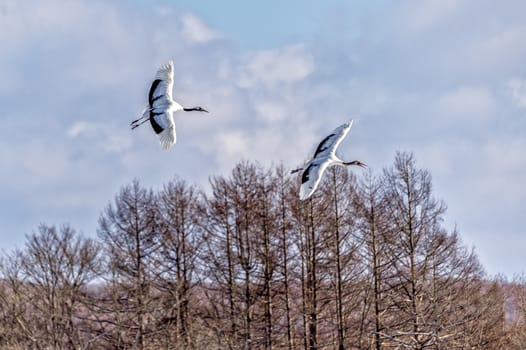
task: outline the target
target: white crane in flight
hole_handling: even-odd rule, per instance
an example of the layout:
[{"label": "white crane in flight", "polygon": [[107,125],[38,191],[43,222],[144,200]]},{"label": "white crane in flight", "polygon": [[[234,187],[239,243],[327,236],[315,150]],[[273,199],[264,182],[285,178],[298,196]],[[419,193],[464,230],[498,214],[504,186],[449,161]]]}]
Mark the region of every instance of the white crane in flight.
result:
[{"label": "white crane in flight", "polygon": [[199,106],[191,108],[184,108],[172,99],[173,79],[173,74],[174,70],[172,61],[170,61],[159,68],[150,88],[148,101],[149,105],[143,112],[141,117],[131,122],[131,128],[134,129],[149,120],[153,129],[158,136],[162,149],[167,149],[176,143],[176,139],[175,125],[173,117],[173,112],[182,110],[186,112],[192,111],[209,112]]},{"label": "white crane in flight", "polygon": [[348,166],[354,165],[367,168],[367,165],[357,160],[346,162],[340,159],[336,154],[336,149],[349,131],[353,122],[352,120],[338,127],[329,135],[322,140],[315,151],[313,158],[302,167],[291,171],[292,174],[303,170],[299,196],[301,201],[310,197],[316,189],[326,168],[333,165]]}]

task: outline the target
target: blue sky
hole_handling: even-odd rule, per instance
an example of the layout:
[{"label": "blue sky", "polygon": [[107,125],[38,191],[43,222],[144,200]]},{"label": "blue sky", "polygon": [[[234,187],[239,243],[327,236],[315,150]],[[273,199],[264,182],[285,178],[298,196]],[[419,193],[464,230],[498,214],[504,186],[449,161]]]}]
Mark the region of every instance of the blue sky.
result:
[{"label": "blue sky", "polygon": [[[392,164],[396,150],[413,151],[419,166],[431,170],[435,195],[448,203],[445,227],[457,227],[466,245],[474,247],[489,274],[504,273],[509,276],[525,271],[526,232],[520,218],[526,210],[526,63],[526,2],[519,0],[497,3],[489,0],[364,1],[284,2],[204,1],[0,0],[0,249],[9,250],[24,243],[24,236],[43,222],[54,224],[68,223],[88,235],[95,234],[99,213],[123,185],[138,177],[144,185],[156,188],[177,176],[207,188],[209,175],[227,174],[235,163],[245,158],[267,165],[283,162],[291,168],[302,163],[322,136],[352,117],[355,121],[348,138],[340,147],[341,155],[365,161],[375,173]],[[139,115],[146,102],[146,91],[157,68],[171,58],[175,64],[175,95],[184,106],[202,105],[211,111],[210,115],[176,115],[178,138],[176,147],[163,153],[153,133],[147,128],[129,131],[128,123]]]}]

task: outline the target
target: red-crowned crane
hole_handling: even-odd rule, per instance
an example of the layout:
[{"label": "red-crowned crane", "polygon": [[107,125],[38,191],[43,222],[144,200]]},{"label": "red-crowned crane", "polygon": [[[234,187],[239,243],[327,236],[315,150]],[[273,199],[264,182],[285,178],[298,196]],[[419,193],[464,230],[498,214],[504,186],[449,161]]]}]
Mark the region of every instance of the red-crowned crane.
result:
[{"label": "red-crowned crane", "polygon": [[310,197],[316,189],[326,168],[333,165],[346,166],[356,165],[367,169],[367,165],[357,160],[346,162],[340,159],[336,154],[336,149],[349,131],[353,122],[352,120],[338,127],[329,135],[322,140],[315,151],[313,158],[302,167],[291,171],[292,174],[303,170],[299,196],[301,201]]},{"label": "red-crowned crane", "polygon": [[148,99],[149,104],[140,118],[131,122],[131,128],[134,129],[149,120],[153,129],[159,138],[161,147],[167,149],[174,145],[176,141],[175,123],[173,117],[173,112],[180,111],[191,112],[189,111],[209,112],[199,106],[191,108],[185,108],[172,99],[173,79],[174,70],[172,61],[170,61],[159,68],[156,74],[155,79],[150,87]]}]

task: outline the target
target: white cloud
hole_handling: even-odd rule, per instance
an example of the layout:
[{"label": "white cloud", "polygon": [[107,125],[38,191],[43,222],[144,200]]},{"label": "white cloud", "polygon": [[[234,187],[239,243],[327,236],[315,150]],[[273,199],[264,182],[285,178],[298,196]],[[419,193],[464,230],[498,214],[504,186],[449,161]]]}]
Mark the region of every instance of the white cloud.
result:
[{"label": "white cloud", "polygon": [[94,123],[90,123],[82,121],[76,121],[67,131],[67,135],[72,138],[77,137],[81,135],[92,134],[97,131],[97,127]]},{"label": "white cloud", "polygon": [[[64,179],[64,175],[68,173],[70,168],[66,153],[60,146],[47,144],[44,148],[40,142],[27,142],[26,144],[17,146],[17,155],[7,151],[3,157],[4,165],[0,177],[4,177],[4,183],[10,183],[10,191],[14,188],[20,190],[27,188],[35,188],[35,181],[41,181],[42,185],[48,186],[51,184],[55,185],[59,183]],[[2,147],[8,147],[5,143]]]},{"label": "white cloud", "polygon": [[220,38],[221,36],[215,31],[206,26],[206,24],[197,17],[191,14],[186,14],[181,17],[183,36],[192,43],[201,44]]},{"label": "white cloud", "polygon": [[507,92],[508,92],[512,100],[516,106],[522,108],[526,108],[526,81],[518,78],[513,78],[508,81],[506,85]]},{"label": "white cloud", "polygon": [[408,79],[433,79],[437,82],[461,81],[466,78],[475,79],[470,81],[479,83],[478,77],[501,79],[503,72],[510,76],[523,67],[524,63],[522,59],[526,54],[526,48],[523,44],[526,39],[526,28],[522,14],[526,11],[526,2],[513,0],[499,6],[490,0],[471,1],[467,0],[427,0],[425,1],[403,1],[389,8],[389,16],[380,16],[374,26],[373,37],[381,43],[364,47],[374,49],[366,56],[373,61],[361,60],[370,64],[378,63],[377,69],[396,74],[402,72],[406,74]]},{"label": "white cloud", "polygon": [[235,130],[234,131],[222,132],[215,136],[213,141],[213,145],[215,160],[219,168],[219,172],[225,174],[229,172],[229,171],[236,162],[243,159],[253,159],[253,155],[250,154],[250,138],[244,131]]},{"label": "white cloud", "polygon": [[100,123],[80,121],[76,121],[73,125],[70,126],[66,132],[67,136],[78,140],[83,138],[89,141],[91,147],[98,147],[107,152],[116,152],[118,153],[130,149],[132,144],[130,135],[126,132],[128,130],[112,123]]},{"label": "white cloud", "polygon": [[442,195],[448,195],[444,198],[455,211],[455,220],[468,220],[472,221],[483,220],[485,216],[491,215],[494,220],[487,220],[496,223],[502,218],[519,211],[526,199],[526,186],[521,185],[526,182],[526,162],[524,162],[524,150],[526,150],[526,138],[518,136],[505,138],[493,136],[482,142],[466,139],[453,139],[437,141],[417,150],[417,158],[423,166],[431,170],[435,184],[439,185]]},{"label": "white cloud", "polygon": [[274,100],[262,100],[264,101],[255,102],[255,108],[257,112],[261,119],[269,123],[274,123],[279,122],[288,117],[290,114],[286,104],[282,102]]},{"label": "white cloud", "polygon": [[495,113],[496,103],[495,98],[488,88],[481,86],[463,86],[447,92],[439,96],[434,107],[437,118],[450,125],[460,127],[462,123],[467,123],[472,125],[485,121]]},{"label": "white cloud", "polygon": [[526,48],[523,44],[526,40],[526,26],[522,25],[515,25],[514,23],[501,27],[491,32],[487,32],[477,36],[470,38],[457,49],[457,53],[450,58],[452,64],[457,66],[461,65],[467,72],[471,71],[492,72],[505,72],[517,67],[521,67],[524,63],[521,58],[526,55]]},{"label": "white cloud", "polygon": [[[491,273],[509,273],[517,270],[512,265],[504,266],[498,263],[498,260],[519,260],[518,256],[507,256],[510,252],[505,249],[506,244],[511,247],[509,242],[516,242],[518,238],[512,235],[523,236],[524,230],[519,222],[523,211],[526,198],[526,176],[526,162],[524,162],[524,151],[526,147],[526,139],[522,137],[501,138],[494,136],[482,142],[466,139],[430,140],[429,144],[415,150],[417,160],[421,166],[430,170],[433,177],[434,194],[445,201],[448,207],[446,225],[458,225],[461,235],[465,237],[471,245],[475,245],[482,259]],[[491,249],[499,245],[499,251]]]},{"label": "white cloud", "polygon": [[[476,233],[473,222],[493,228],[509,218],[503,214],[502,203],[524,210],[524,150],[526,146],[521,130],[525,130],[526,85],[523,68],[526,57],[524,18],[519,0],[495,6],[489,1],[441,0],[372,6],[366,16],[354,13],[356,33],[343,41],[329,26],[309,27],[308,35],[298,29],[297,40],[278,38],[282,46],[258,50],[232,45],[235,40],[224,35],[220,28],[211,28],[199,15],[165,3],[163,9],[121,1],[4,0],[5,13],[0,15],[0,104],[6,116],[0,129],[1,192],[19,199],[18,211],[38,212],[23,219],[34,224],[51,217],[95,227],[99,212],[120,186],[137,177],[149,185],[160,185],[176,174],[206,187],[208,175],[228,174],[235,163],[245,158],[268,165],[282,161],[292,169],[310,156],[321,137],[352,116],[356,119],[352,132],[340,148],[342,156],[361,159],[377,171],[388,165],[397,149],[414,150],[419,162],[430,169],[437,181],[438,195],[454,210],[452,220]],[[145,105],[149,83],[158,66],[172,58],[176,64],[174,97],[187,106],[200,105],[210,110],[210,114],[176,113],[178,139],[175,147],[166,152],[160,151],[157,138],[148,125],[131,132],[128,122],[135,119]],[[511,218],[509,232],[519,232],[518,220]],[[55,210],[51,213],[44,204],[52,201]],[[505,108],[512,100],[518,108]],[[239,16],[224,12],[217,16]]]},{"label": "white cloud", "polygon": [[507,194],[499,205],[501,209],[505,208],[510,209],[517,208],[526,201],[526,167],[525,157],[526,147],[526,137],[516,137],[514,138],[494,138],[488,141],[480,150],[482,159],[479,166],[480,172],[487,173],[474,179],[479,185],[478,193],[484,195],[487,200],[493,200],[500,197],[503,191]]},{"label": "white cloud", "polygon": [[462,6],[463,0],[428,0],[424,1],[412,1],[406,2],[406,4],[399,13],[400,17],[398,17],[406,33],[412,35],[416,33],[420,34],[423,31],[437,27],[451,19],[452,16],[458,13]]},{"label": "white cloud", "polygon": [[283,162],[285,166],[292,168],[301,165],[311,154],[314,150],[315,142],[319,136],[308,130],[309,126],[303,126],[294,131],[294,142],[291,143],[291,133],[289,129],[279,131],[273,126],[263,126],[255,130],[223,132],[215,137],[213,141],[213,148],[217,150],[215,154],[215,160],[219,167],[218,171],[224,174],[229,173],[230,169],[238,162],[242,160],[256,160],[261,164],[265,166],[270,166]]},{"label": "white cloud", "polygon": [[304,45],[293,45],[282,48],[273,50],[259,51],[245,56],[238,73],[238,83],[241,87],[248,88],[253,88],[260,87],[271,88],[280,83],[292,83],[300,81],[304,79],[315,70],[313,56]]}]

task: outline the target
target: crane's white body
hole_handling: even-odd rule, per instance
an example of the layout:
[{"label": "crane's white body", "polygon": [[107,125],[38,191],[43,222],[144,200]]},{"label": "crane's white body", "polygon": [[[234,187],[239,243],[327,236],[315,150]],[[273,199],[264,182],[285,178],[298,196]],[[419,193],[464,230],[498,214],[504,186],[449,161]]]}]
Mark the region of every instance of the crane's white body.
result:
[{"label": "crane's white body", "polygon": [[318,186],[324,172],[329,166],[338,165],[344,166],[351,165],[356,165],[366,167],[366,165],[358,161],[348,162],[342,161],[336,154],[336,150],[351,128],[353,122],[352,120],[338,127],[329,135],[320,142],[314,154],[313,158],[309,161],[301,168],[291,171],[295,172],[303,170],[299,195],[300,200],[304,200],[310,197],[314,192]]}]

